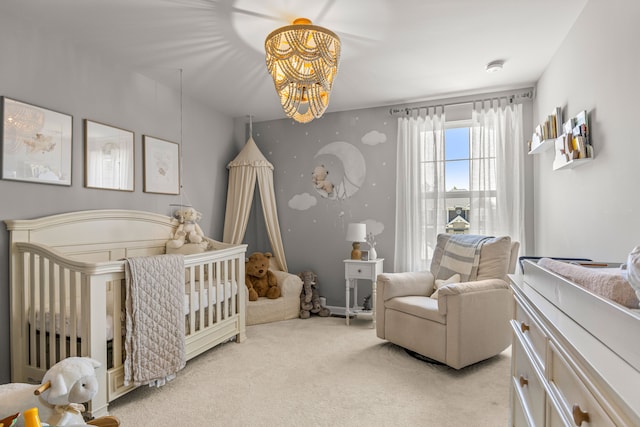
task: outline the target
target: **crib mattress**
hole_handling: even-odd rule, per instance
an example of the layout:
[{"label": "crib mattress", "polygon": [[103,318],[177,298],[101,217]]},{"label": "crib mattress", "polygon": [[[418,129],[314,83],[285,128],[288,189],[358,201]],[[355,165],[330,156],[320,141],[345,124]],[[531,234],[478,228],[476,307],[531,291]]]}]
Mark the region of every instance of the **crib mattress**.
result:
[{"label": "crib mattress", "polygon": [[[218,299],[222,302],[225,300],[237,295],[238,289],[236,281],[228,281],[224,284],[221,283],[216,286],[217,290],[210,301],[208,287],[200,291],[201,285],[199,281],[194,281],[194,292],[192,293],[190,289],[190,283],[185,284],[185,292],[183,305],[185,316],[189,314],[192,306],[194,312],[199,310],[201,306],[207,307],[216,303]],[[108,297],[106,333],[107,340],[112,340],[114,335],[114,311],[112,299]],[[51,333],[51,314],[49,309],[45,306],[45,331]],[[64,317],[66,336],[69,337],[71,328],[71,316],[68,311]],[[61,332],[60,313],[55,313],[55,333],[59,336]],[[81,316],[77,316],[76,323],[77,337],[82,339],[82,320]],[[40,331],[41,326],[40,315],[40,310],[36,310],[35,316],[36,330]],[[122,333],[124,336],[124,311],[122,308],[118,316],[122,326]],[[80,300],[78,297],[76,306],[78,314],[80,311]]]}]

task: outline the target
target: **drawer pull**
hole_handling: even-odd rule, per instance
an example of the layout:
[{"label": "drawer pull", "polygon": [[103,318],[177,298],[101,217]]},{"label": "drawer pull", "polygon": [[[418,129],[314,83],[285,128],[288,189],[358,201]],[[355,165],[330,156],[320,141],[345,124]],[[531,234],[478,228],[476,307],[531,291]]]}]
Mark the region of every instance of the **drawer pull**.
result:
[{"label": "drawer pull", "polygon": [[521,322],[521,329],[522,333],[523,333],[529,330],[529,324],[528,326],[525,322]]},{"label": "drawer pull", "polygon": [[526,385],[528,385],[528,381],[525,377],[521,376],[520,375],[519,380],[520,386],[523,387]]},{"label": "drawer pull", "polygon": [[578,404],[574,404],[572,410],[573,419],[576,426],[580,426],[584,422],[590,422],[590,418],[588,412],[583,412]]},{"label": "drawer pull", "polygon": [[362,273],[362,270],[360,269],[358,269],[358,273]]}]

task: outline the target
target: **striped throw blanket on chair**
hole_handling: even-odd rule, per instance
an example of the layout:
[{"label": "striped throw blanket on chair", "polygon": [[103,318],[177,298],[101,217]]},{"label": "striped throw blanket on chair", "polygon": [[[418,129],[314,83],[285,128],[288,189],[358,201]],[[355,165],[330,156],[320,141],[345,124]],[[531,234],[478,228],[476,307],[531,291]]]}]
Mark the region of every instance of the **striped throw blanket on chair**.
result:
[{"label": "striped throw blanket on chair", "polygon": [[476,279],[480,257],[481,248],[484,242],[492,238],[489,236],[460,234],[456,234],[451,236],[445,245],[443,253],[438,270],[436,279],[447,279],[456,274],[460,274],[460,278],[461,282],[472,281]]}]

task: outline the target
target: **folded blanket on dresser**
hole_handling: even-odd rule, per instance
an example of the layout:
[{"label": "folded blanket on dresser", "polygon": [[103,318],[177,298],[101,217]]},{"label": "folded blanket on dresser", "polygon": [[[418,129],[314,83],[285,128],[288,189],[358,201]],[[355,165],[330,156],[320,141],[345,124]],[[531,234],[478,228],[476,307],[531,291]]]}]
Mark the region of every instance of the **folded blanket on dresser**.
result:
[{"label": "folded blanket on dresser", "polygon": [[126,336],[125,343],[126,357],[124,366],[125,376],[125,385],[132,384],[136,386],[146,384],[159,386],[174,378],[176,373],[186,365],[183,301],[184,293],[184,260],[182,255],[159,255],[127,258],[125,265],[126,287]]},{"label": "folded blanket on dresser", "polygon": [[460,278],[461,282],[473,281],[476,279],[482,245],[493,237],[477,235],[453,234],[448,240],[445,245],[442,257],[435,278],[445,280],[450,278],[455,274],[460,274]]}]

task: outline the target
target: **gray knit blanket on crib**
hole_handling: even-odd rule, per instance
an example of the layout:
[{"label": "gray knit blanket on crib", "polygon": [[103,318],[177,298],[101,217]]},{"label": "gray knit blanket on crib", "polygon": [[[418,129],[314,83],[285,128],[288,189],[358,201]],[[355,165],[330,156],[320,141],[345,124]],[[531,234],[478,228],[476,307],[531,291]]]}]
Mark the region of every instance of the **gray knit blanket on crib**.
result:
[{"label": "gray knit blanket on crib", "polygon": [[125,264],[126,298],[126,333],[125,344],[126,356],[124,366],[124,384],[137,386],[146,384],[160,386],[171,380],[186,365],[184,311],[183,305],[184,291],[184,255],[158,255],[127,258]]}]

